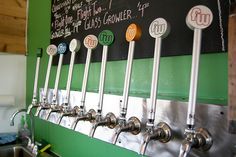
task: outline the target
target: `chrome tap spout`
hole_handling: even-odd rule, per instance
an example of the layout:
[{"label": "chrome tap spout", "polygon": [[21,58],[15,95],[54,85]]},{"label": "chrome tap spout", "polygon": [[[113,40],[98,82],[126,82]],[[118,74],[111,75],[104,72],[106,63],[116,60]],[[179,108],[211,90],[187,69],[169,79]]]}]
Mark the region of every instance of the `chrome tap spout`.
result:
[{"label": "chrome tap spout", "polygon": [[118,125],[118,128],[113,136],[112,144],[116,144],[118,138],[121,132],[129,132],[133,134],[134,135],[136,135],[140,133],[141,129],[141,123],[138,118],[134,117],[130,117],[132,118],[129,118],[128,122],[123,124],[124,125]]},{"label": "chrome tap spout", "polygon": [[191,150],[194,144],[192,144],[194,143],[188,140],[184,140],[182,144],[181,145],[180,150],[179,157],[187,157]]},{"label": "chrome tap spout", "polygon": [[144,155],[149,142],[152,140],[157,140],[163,143],[166,143],[170,141],[172,137],[172,133],[171,129],[168,124],[164,123],[165,122],[160,122],[155,129],[152,127],[146,131],[148,132],[147,133],[145,138],[141,146],[140,150],[140,154],[143,155]]},{"label": "chrome tap spout", "polygon": [[92,137],[93,137],[98,126],[106,126],[111,129],[113,129],[117,124],[117,119],[115,115],[113,113],[109,112],[105,117],[105,118],[102,119],[101,115],[99,114],[98,116],[97,114],[96,121],[93,125],[90,131],[89,136]]},{"label": "chrome tap spout", "polygon": [[91,109],[85,114],[78,114],[83,116],[78,116],[73,123],[71,127],[71,129],[75,130],[78,123],[78,122],[83,120],[84,121],[91,121],[95,120],[96,116],[96,111],[92,109]]},{"label": "chrome tap spout", "polygon": [[179,157],[188,157],[189,154],[193,148],[197,149],[201,151],[206,151],[210,149],[213,143],[213,141],[211,135],[207,130],[203,128],[200,128],[195,131],[196,130],[190,130],[186,129],[185,133],[186,137],[183,142],[180,148],[180,150]]}]

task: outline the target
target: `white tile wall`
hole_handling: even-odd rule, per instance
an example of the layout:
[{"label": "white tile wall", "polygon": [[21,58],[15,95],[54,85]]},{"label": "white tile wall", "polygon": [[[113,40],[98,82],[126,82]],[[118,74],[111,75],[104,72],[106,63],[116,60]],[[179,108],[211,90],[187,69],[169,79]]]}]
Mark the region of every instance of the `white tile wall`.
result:
[{"label": "white tile wall", "polygon": [[13,127],[9,125],[9,119],[12,113],[18,109],[21,108],[25,107],[26,85],[26,56],[20,55],[16,55],[0,53],[0,133],[5,132],[13,132],[17,131],[18,126],[21,115],[18,115],[15,122],[15,126]]}]

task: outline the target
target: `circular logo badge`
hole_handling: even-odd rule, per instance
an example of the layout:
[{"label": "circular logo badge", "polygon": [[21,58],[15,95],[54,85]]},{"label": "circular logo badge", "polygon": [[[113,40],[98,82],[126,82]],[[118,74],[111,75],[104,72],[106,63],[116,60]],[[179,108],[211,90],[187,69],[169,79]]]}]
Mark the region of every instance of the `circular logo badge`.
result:
[{"label": "circular logo badge", "polygon": [[84,40],[84,43],[85,47],[89,49],[93,49],[97,47],[98,41],[97,37],[94,35],[87,35]]},{"label": "circular logo badge", "polygon": [[99,34],[98,39],[98,40],[101,45],[105,45],[108,46],[112,44],[114,40],[114,36],[113,32],[112,32],[109,30],[104,30]]},{"label": "circular logo badge", "polygon": [[53,56],[57,54],[57,47],[54,45],[52,44],[48,46],[47,49],[47,53],[48,55],[52,55]]},{"label": "circular logo badge", "polygon": [[75,52],[79,51],[79,50],[81,46],[81,45],[80,41],[76,39],[72,39],[69,45],[69,48],[71,52]]},{"label": "circular logo badge", "polygon": [[130,24],[127,29],[126,32],[126,39],[128,42],[132,41],[136,41],[140,39],[141,35],[142,34],[141,29],[138,25],[134,24]]},{"label": "circular logo badge", "polygon": [[168,24],[165,19],[161,18],[158,18],[154,20],[150,25],[149,30],[149,34],[154,38],[163,38],[167,36],[169,32],[169,28]]},{"label": "circular logo badge", "polygon": [[66,53],[67,49],[67,44],[65,43],[61,43],[59,44],[57,50],[58,48],[58,54],[62,54]]},{"label": "circular logo badge", "polygon": [[186,22],[189,28],[193,29],[197,28],[198,29],[204,29],[208,27],[209,27],[213,20],[213,15],[211,11],[208,7],[201,5],[197,5],[199,6],[194,6],[189,12],[186,18]]}]

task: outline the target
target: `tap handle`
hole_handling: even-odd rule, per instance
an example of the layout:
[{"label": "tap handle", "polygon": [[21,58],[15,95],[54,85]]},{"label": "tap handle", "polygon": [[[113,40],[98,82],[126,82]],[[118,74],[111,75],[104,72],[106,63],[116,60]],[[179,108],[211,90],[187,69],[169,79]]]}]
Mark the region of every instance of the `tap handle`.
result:
[{"label": "tap handle", "polygon": [[108,128],[112,129],[116,127],[117,123],[117,119],[115,115],[111,112],[107,113],[107,115],[105,117],[105,119],[109,120],[109,123],[107,125]]},{"label": "tap handle", "polygon": [[131,130],[129,131],[134,135],[136,135],[140,133],[141,131],[141,124],[140,120],[136,117],[130,117],[128,121],[127,125],[130,125],[131,129],[130,127]]}]

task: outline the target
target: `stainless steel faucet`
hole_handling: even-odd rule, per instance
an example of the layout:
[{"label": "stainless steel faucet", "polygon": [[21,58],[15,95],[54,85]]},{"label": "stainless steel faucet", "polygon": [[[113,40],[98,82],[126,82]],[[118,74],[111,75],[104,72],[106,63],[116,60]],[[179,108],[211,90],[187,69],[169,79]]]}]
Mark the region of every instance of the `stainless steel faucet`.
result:
[{"label": "stainless steel faucet", "polygon": [[118,125],[115,133],[113,137],[112,143],[115,144],[116,144],[118,138],[121,132],[129,132],[133,134],[134,135],[136,135],[140,133],[141,131],[141,124],[140,120],[136,117],[130,117],[127,123],[125,120],[120,120],[119,125]]},{"label": "stainless steel faucet", "polygon": [[90,137],[93,137],[95,133],[97,127],[100,126],[106,126],[111,129],[113,129],[117,124],[117,119],[115,115],[113,113],[109,112],[104,118],[102,118],[101,114],[97,115],[95,121],[96,121],[93,125],[89,134]]},{"label": "stainless steel faucet", "polygon": [[38,108],[39,107],[39,103],[38,105],[37,101],[33,101],[28,107],[27,112],[27,114],[30,114],[32,109],[34,108]]},{"label": "stainless steel faucet", "polygon": [[[30,117],[30,119],[31,127],[30,125],[31,138],[26,137],[28,140],[28,147],[33,153],[37,155],[37,145],[35,144],[34,131],[34,123],[33,116],[32,112],[29,113]],[[22,112],[27,112],[27,109],[20,109],[18,110],[12,114],[12,116],[10,118],[10,125],[13,126],[14,126],[14,120],[16,116],[17,115]]]},{"label": "stainless steel faucet", "polygon": [[77,116],[71,127],[71,129],[75,130],[78,123],[78,122],[83,120],[84,121],[90,121],[91,122],[95,120],[96,116],[96,111],[94,109],[90,109],[85,115],[84,112],[79,112],[81,113],[77,114]]},{"label": "stainless steel faucet", "polygon": [[143,155],[144,155],[148,144],[151,140],[157,140],[163,143],[165,143],[169,142],[172,137],[172,133],[171,129],[166,123],[162,122],[160,122],[157,126],[156,128],[152,127],[147,130],[147,132],[146,137],[145,137],[140,149],[140,154]]},{"label": "stainless steel faucet", "polygon": [[196,130],[197,131],[190,129],[186,129],[185,132],[186,137],[181,146],[180,149],[179,157],[187,157],[189,154],[192,148],[195,148],[202,151],[206,151],[210,149],[213,143],[213,142],[212,138],[210,134],[207,130],[203,128],[200,128]]},{"label": "stainless steel faucet", "polygon": [[39,116],[40,112],[43,110],[51,109],[50,108],[50,104],[47,103],[47,100],[42,100],[44,101],[39,104],[35,113],[35,116]]},{"label": "stainless steel faucet", "polygon": [[50,106],[50,107],[45,117],[45,120],[49,120],[51,114],[56,112],[57,113],[62,112],[63,108],[63,107],[55,103],[52,103]]},{"label": "stainless steel faucet", "polygon": [[71,108],[67,105],[63,104],[61,108],[62,109],[58,111],[60,114],[59,118],[56,123],[57,124],[59,125],[64,117],[68,116],[75,117],[76,117],[79,109],[77,106],[72,109],[69,109]]}]

